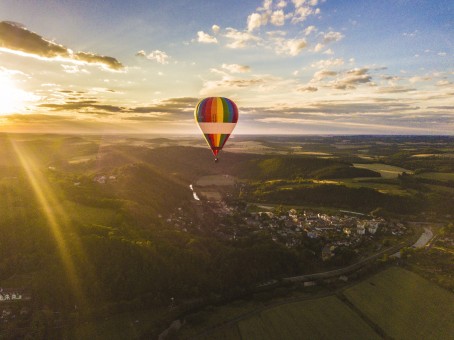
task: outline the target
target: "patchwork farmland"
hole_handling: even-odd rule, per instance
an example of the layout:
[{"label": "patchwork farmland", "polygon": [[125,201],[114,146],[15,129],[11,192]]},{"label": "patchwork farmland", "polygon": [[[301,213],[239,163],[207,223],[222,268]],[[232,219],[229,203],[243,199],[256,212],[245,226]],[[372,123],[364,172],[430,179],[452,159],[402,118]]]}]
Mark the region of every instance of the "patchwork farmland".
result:
[{"label": "patchwork farmland", "polygon": [[[334,295],[321,298],[266,307],[256,312],[237,316],[231,322],[225,321],[224,325],[190,338],[199,339],[332,339],[379,339],[383,336],[398,339],[448,339],[454,332],[454,295],[412,272],[396,267],[392,267],[348,288],[341,293],[341,298]],[[183,328],[181,335],[185,335],[188,330]],[[213,314],[223,312],[222,307]]]}]

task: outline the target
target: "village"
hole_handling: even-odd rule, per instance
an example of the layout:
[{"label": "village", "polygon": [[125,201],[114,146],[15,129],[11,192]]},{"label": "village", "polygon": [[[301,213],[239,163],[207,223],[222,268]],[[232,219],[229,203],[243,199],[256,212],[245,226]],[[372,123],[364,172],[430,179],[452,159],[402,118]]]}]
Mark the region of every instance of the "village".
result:
[{"label": "village", "polygon": [[354,212],[340,210],[336,213],[330,214],[309,210],[291,208],[287,210],[280,207],[265,207],[261,210],[256,205],[230,200],[228,196],[224,196],[225,199],[209,200],[202,194],[200,199],[195,200],[193,205],[198,213],[198,217],[194,220],[185,208],[180,207],[170,216],[164,222],[184,232],[192,231],[208,233],[221,239],[234,241],[252,234],[264,234],[269,236],[274,242],[279,243],[290,249],[300,246],[304,241],[319,244],[321,260],[326,261],[335,256],[335,249],[341,247],[350,249],[360,256],[366,256],[385,247],[394,245],[404,237],[413,233],[413,229],[400,220],[387,220],[383,218]]}]

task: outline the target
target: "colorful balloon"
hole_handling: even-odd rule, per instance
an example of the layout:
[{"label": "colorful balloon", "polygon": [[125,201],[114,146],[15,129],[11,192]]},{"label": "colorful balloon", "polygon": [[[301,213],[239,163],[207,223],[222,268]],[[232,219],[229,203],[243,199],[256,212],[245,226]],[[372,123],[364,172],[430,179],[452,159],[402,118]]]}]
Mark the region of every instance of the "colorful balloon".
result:
[{"label": "colorful balloon", "polygon": [[202,100],[198,103],[195,109],[195,119],[213,153],[216,163],[218,160],[218,154],[225,144],[236,125],[238,118],[238,109],[235,103],[230,99],[222,97],[210,97]]}]

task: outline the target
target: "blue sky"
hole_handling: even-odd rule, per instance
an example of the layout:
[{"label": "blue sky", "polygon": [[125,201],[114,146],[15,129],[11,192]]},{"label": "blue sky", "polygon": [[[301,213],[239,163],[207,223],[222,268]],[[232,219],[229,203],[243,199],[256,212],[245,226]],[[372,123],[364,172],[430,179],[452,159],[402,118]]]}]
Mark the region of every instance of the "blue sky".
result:
[{"label": "blue sky", "polygon": [[332,0],[198,1],[46,1],[0,0],[0,94],[4,97],[0,104],[0,131],[198,133],[191,114],[196,102],[206,96],[224,96],[232,99],[239,105],[240,117],[236,133],[351,134],[454,134],[454,87],[453,28],[454,8],[452,1],[336,1]]}]

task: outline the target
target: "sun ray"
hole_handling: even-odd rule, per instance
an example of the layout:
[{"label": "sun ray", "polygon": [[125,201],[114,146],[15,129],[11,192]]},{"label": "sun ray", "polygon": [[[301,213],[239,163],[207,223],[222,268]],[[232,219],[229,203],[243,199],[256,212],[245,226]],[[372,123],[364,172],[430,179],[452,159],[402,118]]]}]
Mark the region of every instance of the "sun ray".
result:
[{"label": "sun ray", "polygon": [[[70,285],[76,299],[80,303],[85,305],[86,301],[73,259],[72,259],[69,251],[69,247],[63,236],[62,229],[64,226],[69,224],[69,218],[60,207],[59,202],[52,189],[32,158],[16,141],[11,141],[14,150],[32,188],[38,202],[51,229],[60,257],[65,268]],[[76,244],[75,247],[81,247]]]}]

